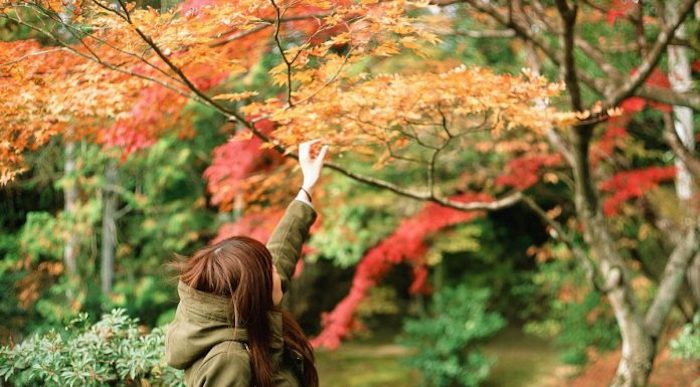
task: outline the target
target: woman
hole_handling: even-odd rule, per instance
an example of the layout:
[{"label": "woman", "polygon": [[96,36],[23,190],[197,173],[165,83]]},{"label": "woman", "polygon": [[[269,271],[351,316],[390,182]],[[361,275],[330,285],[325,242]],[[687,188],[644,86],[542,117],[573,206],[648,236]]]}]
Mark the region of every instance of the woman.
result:
[{"label": "woman", "polygon": [[302,246],[317,215],[311,204],[311,191],[319,177],[327,147],[323,146],[316,158],[310,156],[311,145],[320,140],[314,140],[299,144],[299,162],[303,175],[302,187],[273,232],[266,246],[249,237],[235,236],[201,249],[180,265],[180,278],[178,289],[180,300],[174,321],[169,325],[166,334],[166,361],[170,366],[185,370],[185,382],[187,386],[225,386],[246,387],[297,386],[318,387],[318,381],[312,348],[298,325],[288,313],[280,310],[279,305],[300,255]]}]

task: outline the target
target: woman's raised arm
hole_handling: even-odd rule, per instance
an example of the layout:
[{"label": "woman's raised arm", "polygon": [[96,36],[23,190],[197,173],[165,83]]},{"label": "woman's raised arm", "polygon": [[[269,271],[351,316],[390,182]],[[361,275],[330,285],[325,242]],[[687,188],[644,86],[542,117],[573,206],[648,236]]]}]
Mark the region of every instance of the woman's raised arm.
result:
[{"label": "woman's raised arm", "polygon": [[312,158],[310,154],[311,145],[320,140],[313,140],[299,144],[299,162],[303,175],[303,183],[295,200],[289,204],[282,218],[271,235],[267,245],[281,279],[283,293],[288,289],[288,285],[300,256],[302,247],[309,235],[309,229],[318,216],[311,203],[311,194],[315,185],[318,180],[328,146],[324,145],[316,157]]}]

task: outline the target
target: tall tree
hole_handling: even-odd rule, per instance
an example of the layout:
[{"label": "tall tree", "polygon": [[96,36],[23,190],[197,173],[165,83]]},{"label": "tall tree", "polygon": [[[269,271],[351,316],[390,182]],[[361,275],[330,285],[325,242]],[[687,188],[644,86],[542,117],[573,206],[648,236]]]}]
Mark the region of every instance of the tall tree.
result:
[{"label": "tall tree", "polygon": [[105,170],[105,182],[102,191],[102,222],[101,257],[101,286],[102,294],[106,297],[111,293],[114,280],[115,252],[117,244],[117,225],[116,227],[117,215],[118,197],[115,191],[118,186],[118,172],[116,160],[110,159],[106,161]]}]

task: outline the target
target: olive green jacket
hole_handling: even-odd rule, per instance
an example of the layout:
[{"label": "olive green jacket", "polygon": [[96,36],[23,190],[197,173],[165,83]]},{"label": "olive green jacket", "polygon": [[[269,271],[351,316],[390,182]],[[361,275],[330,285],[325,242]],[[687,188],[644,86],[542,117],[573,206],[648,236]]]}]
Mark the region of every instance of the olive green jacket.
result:
[{"label": "olive green jacket", "polygon": [[[185,382],[186,386],[247,387],[252,386],[252,375],[247,345],[247,334],[245,329],[233,329],[229,317],[229,306],[227,298],[196,290],[181,282],[177,285],[180,301],[178,305],[174,321],[166,328],[166,363],[175,368],[185,370]],[[284,215],[273,232],[267,245],[282,281],[282,289],[286,292],[301,252],[302,246],[309,235],[309,230],[318,215],[311,206],[298,200],[294,200],[288,206]],[[270,346],[275,386],[301,387],[301,382],[296,373],[301,363],[301,356],[285,348],[282,333],[282,312],[271,311],[270,316],[272,336]]]}]

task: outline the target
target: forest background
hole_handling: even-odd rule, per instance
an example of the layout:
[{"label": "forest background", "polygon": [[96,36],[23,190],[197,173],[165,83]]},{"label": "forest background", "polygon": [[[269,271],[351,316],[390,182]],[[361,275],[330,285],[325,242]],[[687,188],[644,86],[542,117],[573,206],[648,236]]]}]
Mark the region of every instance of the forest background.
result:
[{"label": "forest background", "polygon": [[[672,346],[684,370],[673,382],[686,383],[697,378],[700,271],[698,221],[700,168],[694,113],[700,106],[695,80],[699,69],[698,8],[695,1],[318,1],[4,1],[0,7],[0,196],[0,282],[5,295],[0,301],[0,338],[8,345],[0,353],[0,376],[16,384],[62,377],[76,383],[170,383],[177,378],[159,363],[160,328],[173,318],[176,276],[165,269],[174,257],[230,235],[245,234],[265,241],[301,181],[294,154],[298,143],[316,137],[331,145],[321,188],[313,200],[320,215],[304,252],[304,264],[286,302],[319,348],[338,348],[343,340],[369,336],[392,339],[397,330],[408,362],[431,385],[473,385],[485,381],[492,362],[476,349],[503,327],[555,343],[561,362],[584,366],[608,351],[619,351],[613,368],[597,382],[623,386],[644,385]],[[104,342],[113,343],[116,352],[103,353]]]}]

